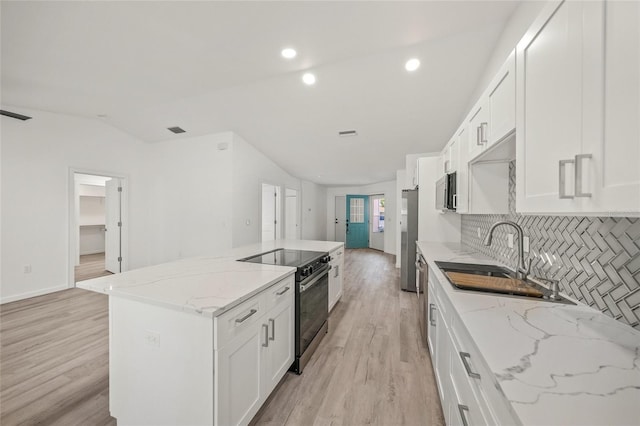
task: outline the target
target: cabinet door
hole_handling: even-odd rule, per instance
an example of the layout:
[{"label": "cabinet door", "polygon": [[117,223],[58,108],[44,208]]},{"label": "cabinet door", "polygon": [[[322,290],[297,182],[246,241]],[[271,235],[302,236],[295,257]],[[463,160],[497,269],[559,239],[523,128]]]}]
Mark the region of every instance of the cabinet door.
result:
[{"label": "cabinet door", "polygon": [[515,130],[515,112],[516,108],[515,101],[515,49],[510,55],[490,85],[488,93],[488,104],[489,116],[487,132],[487,147],[501,140]]},{"label": "cabinet door", "polygon": [[466,148],[469,143],[469,135],[466,124],[463,124],[457,133],[457,144],[459,152],[457,170],[457,174],[456,183],[457,187],[456,202],[456,213],[468,213],[469,187],[468,162],[468,153]]},{"label": "cabinet door", "polygon": [[553,212],[558,213],[579,211],[583,198],[575,197],[574,164],[569,162],[582,152],[582,142],[585,132],[597,135],[598,121],[598,93],[602,94],[602,82],[596,71],[602,64],[597,61],[600,40],[593,33],[599,31],[597,26],[592,30],[589,24],[598,22],[598,13],[602,19],[602,13],[598,8],[599,2],[564,2],[550,2],[517,46],[517,110],[516,114],[517,174],[517,210],[524,212]]},{"label": "cabinet door", "polygon": [[604,136],[597,134],[592,137],[585,137],[584,154],[591,154],[592,158],[585,158],[583,166],[586,172],[585,191],[593,193],[590,198],[585,198],[583,210],[587,212],[640,212],[640,28],[640,5],[637,1],[629,2],[610,1],[606,3],[605,44]]},{"label": "cabinet door", "polygon": [[436,331],[437,323],[435,299],[435,295],[432,288],[432,285],[427,285],[427,298],[428,302],[427,311],[427,341],[432,363],[435,370],[436,367],[436,354],[435,350],[436,338]]},{"label": "cabinet door", "polygon": [[449,174],[458,170],[459,160],[459,147],[457,135],[450,141],[449,150]]},{"label": "cabinet door", "polygon": [[261,397],[262,346],[265,341],[265,336],[260,321],[234,338],[225,346],[215,352],[216,359],[215,384],[216,405],[215,409],[216,425],[231,425],[248,424],[260,407],[262,402]]},{"label": "cabinet door", "polygon": [[293,362],[294,356],[294,313],[293,292],[290,292],[290,297],[282,302],[274,308],[266,315],[265,320],[268,330],[268,346],[264,348],[264,370],[263,393],[265,399],[271,393],[280,380],[288,370]]},{"label": "cabinet door", "polygon": [[468,127],[469,134],[468,141],[468,156],[469,160],[472,160],[484,150],[488,141],[489,115],[486,98],[482,98],[480,102],[473,108]]}]

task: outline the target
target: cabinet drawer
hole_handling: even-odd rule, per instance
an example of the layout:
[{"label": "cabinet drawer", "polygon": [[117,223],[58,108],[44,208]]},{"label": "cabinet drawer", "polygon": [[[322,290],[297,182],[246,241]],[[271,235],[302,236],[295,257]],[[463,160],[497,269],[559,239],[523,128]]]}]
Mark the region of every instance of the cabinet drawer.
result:
[{"label": "cabinet drawer", "polygon": [[223,314],[214,319],[214,349],[219,349],[223,347],[232,339],[240,333],[249,328],[261,318],[267,310],[266,305],[267,302],[264,293],[260,293]]},{"label": "cabinet drawer", "polygon": [[295,280],[293,274],[265,290],[265,311],[270,309],[287,300],[294,297],[295,291]]},{"label": "cabinet drawer", "polygon": [[[470,425],[482,425],[492,423],[486,421],[483,415],[479,399],[475,393],[471,382],[464,365],[463,358],[460,357],[459,351],[451,351],[451,377],[453,384],[455,396],[453,395],[451,416],[453,424]],[[452,419],[460,419],[457,421]]]}]

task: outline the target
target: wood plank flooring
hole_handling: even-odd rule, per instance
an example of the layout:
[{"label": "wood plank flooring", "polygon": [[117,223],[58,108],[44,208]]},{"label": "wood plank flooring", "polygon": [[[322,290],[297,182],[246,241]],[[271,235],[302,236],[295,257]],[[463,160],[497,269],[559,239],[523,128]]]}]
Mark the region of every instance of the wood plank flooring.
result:
[{"label": "wood plank flooring", "polygon": [[16,425],[115,425],[115,419],[110,417],[108,407],[108,300],[106,296],[79,289],[70,289],[59,292],[2,305],[0,309],[0,422],[3,426]]},{"label": "wood plank flooring", "polygon": [[104,276],[113,274],[105,269],[105,253],[98,253],[96,254],[80,255],[80,265],[75,267],[75,283],[85,280]]},{"label": "wood plank flooring", "polygon": [[443,425],[444,421],[428,351],[421,338],[417,320],[417,299],[415,294],[399,291],[399,271],[395,267],[394,256],[368,249],[346,250],[343,297],[330,315],[329,330],[301,377],[290,373],[253,421],[253,425]]},{"label": "wood plank flooring", "polygon": [[[345,251],[344,294],[330,316],[330,330],[301,376],[289,373],[252,423],[259,425],[440,425],[444,423],[428,352],[420,338],[417,322],[417,303],[415,294],[400,292],[399,287],[399,271],[395,269],[393,256],[367,249]],[[78,289],[72,289],[0,306],[0,425],[116,425],[108,410],[108,302],[106,296]]]}]

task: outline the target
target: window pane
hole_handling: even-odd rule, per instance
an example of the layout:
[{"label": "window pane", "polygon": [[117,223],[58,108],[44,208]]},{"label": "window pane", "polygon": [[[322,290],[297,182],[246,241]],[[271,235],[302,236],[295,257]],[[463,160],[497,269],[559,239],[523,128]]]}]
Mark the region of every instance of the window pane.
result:
[{"label": "window pane", "polygon": [[373,213],[372,228],[372,232],[384,232],[384,199],[373,199]]},{"label": "window pane", "polygon": [[364,223],[364,198],[350,198],[350,223]]}]

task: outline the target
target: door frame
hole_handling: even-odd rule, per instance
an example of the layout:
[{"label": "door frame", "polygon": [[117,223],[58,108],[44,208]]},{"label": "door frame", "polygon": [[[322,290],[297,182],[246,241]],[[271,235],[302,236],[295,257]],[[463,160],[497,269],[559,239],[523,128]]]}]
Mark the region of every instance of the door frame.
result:
[{"label": "door frame", "polygon": [[121,269],[123,273],[129,269],[129,176],[125,174],[117,173],[101,170],[70,167],[68,177],[68,216],[69,220],[68,225],[68,254],[67,288],[75,288],[75,265],[78,254],[76,250],[76,238],[79,234],[79,225],[76,216],[76,197],[75,174],[84,174],[117,178],[121,180],[122,187],[124,188],[121,203],[121,218],[122,222],[121,237],[121,254],[122,258]]}]

